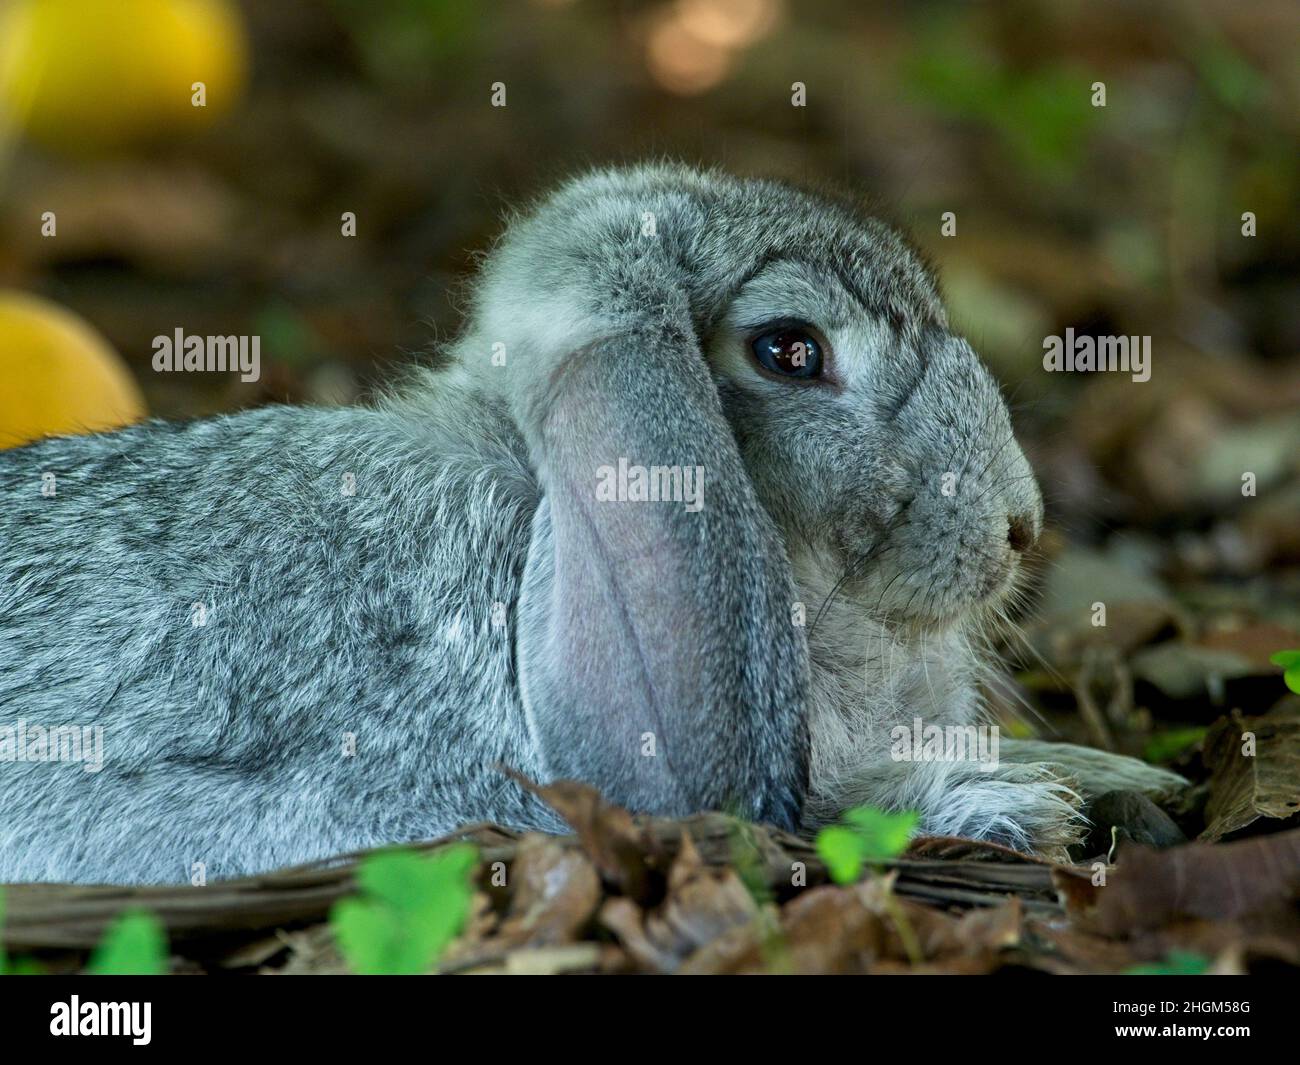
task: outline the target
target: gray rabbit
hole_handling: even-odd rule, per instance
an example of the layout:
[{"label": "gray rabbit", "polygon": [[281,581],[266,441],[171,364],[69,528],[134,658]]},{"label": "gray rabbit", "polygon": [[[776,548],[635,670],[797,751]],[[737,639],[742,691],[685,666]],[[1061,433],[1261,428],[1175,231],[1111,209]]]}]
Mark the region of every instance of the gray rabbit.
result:
[{"label": "gray rabbit", "polygon": [[[1041,524],[1041,499],[995,384],[967,343],[951,334],[932,277],[902,236],[849,203],[776,184],[662,164],[589,173],[513,220],[483,265],[468,326],[441,366],[366,409],[267,408],[183,424],[151,422],[112,433],[49,440],[0,454],[0,881],[159,882],[246,874],[380,844],[430,838],[476,821],[562,831],[558,818],[502,771],[588,781],[628,808],[673,816],[717,808],[791,829],[814,827],[856,803],[921,810],[925,831],[987,839],[1050,854],[1079,835],[1078,794],[1119,785],[1168,790],[1180,779],[1130,760],[1069,747],[1002,747],[1000,760],[910,758],[896,750],[900,726],[974,726],[979,715],[972,634],[1006,597]],[[72,739],[102,728],[102,762],[68,760]]]}]

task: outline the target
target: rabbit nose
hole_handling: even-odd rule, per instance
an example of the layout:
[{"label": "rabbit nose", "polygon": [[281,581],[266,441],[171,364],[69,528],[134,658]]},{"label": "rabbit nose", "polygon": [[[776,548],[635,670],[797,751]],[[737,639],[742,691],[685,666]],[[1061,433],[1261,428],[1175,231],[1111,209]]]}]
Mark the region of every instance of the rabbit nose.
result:
[{"label": "rabbit nose", "polygon": [[1008,520],[1008,530],[1007,539],[1012,550],[1017,553],[1024,553],[1033,546],[1037,538],[1034,521],[1032,516],[1020,514],[1011,514]]}]

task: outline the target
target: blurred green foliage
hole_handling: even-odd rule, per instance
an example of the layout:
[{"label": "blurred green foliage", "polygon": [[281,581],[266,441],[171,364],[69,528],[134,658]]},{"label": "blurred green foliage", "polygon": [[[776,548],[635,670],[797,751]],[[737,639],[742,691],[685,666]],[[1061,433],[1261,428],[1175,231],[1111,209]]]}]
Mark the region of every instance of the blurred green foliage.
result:
[{"label": "blurred green foliage", "polygon": [[468,918],[473,892],[470,876],[478,860],[477,849],[470,844],[452,844],[428,856],[405,850],[394,850],[366,857],[358,867],[356,877],[360,895],[340,900],[332,910],[330,921],[337,943],[352,971],[364,975],[416,975],[429,972]]},{"label": "blurred green foliage", "polygon": [[[166,934],[161,923],[154,915],[142,910],[130,910],[123,913],[108,926],[99,944],[92,953],[85,971],[91,975],[162,975],[168,971],[168,960]],[[11,958],[7,956],[2,939],[0,939],[0,975],[43,975],[46,969],[32,957],[22,956]],[[4,891],[0,889],[0,930],[4,926],[5,908]]]},{"label": "blurred green foliage", "polygon": [[404,87],[423,85],[436,80],[445,73],[445,65],[454,59],[460,64],[476,49],[480,36],[490,25],[477,5],[467,0],[328,0],[355,41],[359,56],[368,75],[378,83]]},{"label": "blurred green foliage", "polygon": [[1209,729],[1203,726],[1191,727],[1165,730],[1154,734],[1147,741],[1143,754],[1146,761],[1159,764],[1172,761],[1184,752],[1200,743]]},{"label": "blurred green foliage", "polygon": [[946,115],[979,123],[993,132],[1008,155],[1008,164],[1024,167],[1045,181],[1064,182],[1074,176],[1099,110],[1090,104],[1091,78],[1073,63],[1051,63],[1027,72],[1013,69],[985,50],[973,48],[967,24],[954,20],[926,26],[925,45],[904,62],[904,81],[917,97]]},{"label": "blurred green foliage", "polygon": [[168,971],[166,935],[161,923],[154,915],[142,910],[132,910],[121,915],[108,927],[101,942],[92,955],[86,971],[93,975],[163,975]]},{"label": "blurred green foliage", "polygon": [[1210,959],[1200,954],[1188,951],[1172,951],[1162,962],[1136,966],[1125,970],[1125,975],[1204,975],[1212,964]]}]

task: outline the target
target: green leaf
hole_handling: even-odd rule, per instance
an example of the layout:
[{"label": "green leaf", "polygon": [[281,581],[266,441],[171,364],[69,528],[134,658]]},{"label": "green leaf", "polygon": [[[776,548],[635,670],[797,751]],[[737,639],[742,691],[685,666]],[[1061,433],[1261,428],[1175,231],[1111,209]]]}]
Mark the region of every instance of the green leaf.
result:
[{"label": "green leaf", "polygon": [[86,971],[93,975],[160,975],[167,972],[167,953],[166,938],[162,923],[153,915],[143,910],[132,910],[121,915],[109,926],[89,962]]},{"label": "green leaf", "polygon": [[859,807],[846,812],[843,817],[858,833],[864,843],[864,857],[867,862],[880,862],[898,857],[906,848],[920,820],[920,814],[916,811],[906,811],[891,813],[871,807]]},{"label": "green leaf", "polygon": [[1294,693],[1300,694],[1300,650],[1286,650],[1277,652],[1270,656],[1270,662],[1283,668],[1285,685]]},{"label": "green leaf", "polygon": [[851,883],[859,877],[864,864],[875,864],[893,859],[905,850],[921,816],[915,811],[892,813],[871,807],[859,807],[845,812],[842,816],[847,825],[828,827],[820,831],[816,840],[816,849],[826,864],[832,879],[837,883]]},{"label": "green leaf", "polygon": [[419,957],[412,957],[411,943],[401,936],[399,922],[392,911],[370,901],[354,898],[339,900],[331,912],[331,924],[334,936],[350,968],[361,975],[420,972]]},{"label": "green leaf", "polygon": [[478,859],[476,848],[468,844],[454,844],[427,856],[405,850],[386,851],[363,860],[356,873],[360,895],[338,901],[331,913],[331,926],[341,951],[354,972],[370,975],[391,974],[419,974],[429,971],[464,925],[474,892],[469,877]]},{"label": "green leaf", "polygon": [[826,864],[832,880],[839,884],[851,883],[857,880],[861,872],[864,859],[864,849],[861,839],[853,829],[841,826],[830,826],[819,831],[815,844],[817,852]]},{"label": "green leaf", "polygon": [[1131,967],[1124,971],[1124,975],[1202,975],[1210,968],[1211,959],[1194,952],[1184,951],[1171,951],[1162,962]]}]

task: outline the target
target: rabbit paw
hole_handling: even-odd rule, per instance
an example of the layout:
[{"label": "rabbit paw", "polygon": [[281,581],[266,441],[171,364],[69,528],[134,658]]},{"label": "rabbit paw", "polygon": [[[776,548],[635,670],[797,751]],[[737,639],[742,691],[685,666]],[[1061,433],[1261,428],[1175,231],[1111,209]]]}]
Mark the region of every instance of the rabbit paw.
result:
[{"label": "rabbit paw", "polygon": [[1080,810],[1082,798],[1054,765],[1001,762],[989,770],[972,763],[936,762],[911,763],[881,760],[859,764],[851,770],[817,776],[803,824],[810,831],[837,820],[844,810],[866,804],[892,810],[920,810],[922,834],[959,837],[996,843],[1054,860],[1066,860],[1066,848],[1082,839],[1088,825]]},{"label": "rabbit paw", "polygon": [[1088,825],[1081,813],[1082,797],[1072,788],[1055,766],[1044,764],[1011,764],[1002,764],[994,773],[973,772],[945,789],[923,816],[922,829],[927,833],[990,841],[1054,861],[1068,861],[1067,848],[1083,838]]}]

